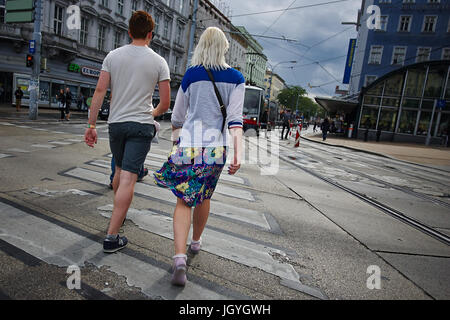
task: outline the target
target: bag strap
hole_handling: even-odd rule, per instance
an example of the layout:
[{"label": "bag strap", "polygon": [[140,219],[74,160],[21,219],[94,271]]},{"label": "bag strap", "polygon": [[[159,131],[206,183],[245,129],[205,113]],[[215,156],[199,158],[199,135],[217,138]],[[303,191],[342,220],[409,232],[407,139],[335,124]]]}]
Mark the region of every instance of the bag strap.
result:
[{"label": "bag strap", "polygon": [[222,128],[221,132],[223,132],[227,116],[226,108],[224,105],[222,98],[218,89],[215,83],[213,75],[210,69],[205,68],[206,72],[207,72],[209,77],[213,84],[215,93],[219,103],[221,112],[223,117]]}]

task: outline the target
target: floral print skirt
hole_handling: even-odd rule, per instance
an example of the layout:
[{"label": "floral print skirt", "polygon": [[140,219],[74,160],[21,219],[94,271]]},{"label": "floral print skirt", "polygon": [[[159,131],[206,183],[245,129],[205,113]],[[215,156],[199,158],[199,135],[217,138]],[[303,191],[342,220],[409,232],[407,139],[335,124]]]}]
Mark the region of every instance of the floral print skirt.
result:
[{"label": "floral print skirt", "polygon": [[180,147],[178,142],[173,147],[168,159],[163,165],[161,169],[154,173],[155,183],[159,186],[168,188],[179,198],[183,199],[189,207],[193,207],[212,197],[221,173],[226,161],[226,147]]}]

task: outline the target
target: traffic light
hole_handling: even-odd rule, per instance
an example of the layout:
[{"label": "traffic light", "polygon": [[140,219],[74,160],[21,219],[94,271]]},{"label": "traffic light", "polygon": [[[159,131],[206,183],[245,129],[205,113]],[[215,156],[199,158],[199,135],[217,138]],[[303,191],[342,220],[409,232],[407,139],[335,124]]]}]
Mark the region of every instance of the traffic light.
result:
[{"label": "traffic light", "polygon": [[28,67],[32,67],[34,62],[33,59],[33,55],[29,54],[27,54],[26,59],[26,66]]}]

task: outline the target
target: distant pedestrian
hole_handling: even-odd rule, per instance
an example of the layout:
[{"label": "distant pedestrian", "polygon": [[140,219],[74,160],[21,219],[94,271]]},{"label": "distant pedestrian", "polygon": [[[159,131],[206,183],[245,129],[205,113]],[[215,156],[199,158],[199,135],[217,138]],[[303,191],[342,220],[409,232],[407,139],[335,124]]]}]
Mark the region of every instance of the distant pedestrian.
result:
[{"label": "distant pedestrian", "polygon": [[316,132],[317,122],[318,121],[314,121],[313,132],[315,133]]},{"label": "distant pedestrian", "polygon": [[[190,68],[185,73],[173,108],[172,123],[174,146],[168,160],[154,175],[157,184],[169,188],[177,198],[177,202],[173,217],[174,238],[175,252],[173,265],[172,284],[184,286],[187,280],[186,275],[187,266],[186,245],[191,224],[192,207],[194,207],[192,240],[190,244],[190,252],[199,253],[201,246],[201,236],[209,216],[210,202],[227,157],[227,145],[233,142],[234,156],[227,173],[233,175],[239,170],[242,144],[243,106],[245,91],[245,79],[239,71],[232,68],[225,62],[225,54],[230,46],[225,35],[219,28],[209,27],[202,34],[194,51]],[[213,79],[218,91],[214,90]],[[229,128],[230,138],[227,133]]]},{"label": "distant pedestrian", "polygon": [[15,92],[16,104],[16,110],[17,112],[20,111],[21,103],[22,98],[24,94],[20,87],[19,86]]},{"label": "distant pedestrian", "polygon": [[[170,71],[166,61],[149,47],[150,42],[155,24],[151,16],[147,12],[139,10],[134,12],[129,20],[129,32],[132,42],[109,52],[103,62],[102,67],[90,108],[88,127],[85,131],[85,143],[92,148],[97,142],[98,136],[95,127],[99,112],[109,88],[113,88],[110,110],[108,121],[109,127],[109,143],[115,162],[115,173],[113,181],[114,191],[113,211],[106,236],[103,242],[103,251],[107,253],[115,252],[125,247],[128,242],[127,238],[119,235],[119,230],[125,219],[133,198],[135,185],[141,168],[149,151],[155,133],[154,118],[163,115],[168,109],[170,105]],[[153,94],[158,84],[160,101],[156,108],[152,104]]]},{"label": "distant pedestrian", "polygon": [[71,92],[69,88],[67,86],[65,96],[65,113],[66,113],[65,117],[66,121],[69,121],[70,119],[70,108],[72,101],[73,98]]},{"label": "distant pedestrian", "polygon": [[65,110],[66,98],[64,93],[64,89],[61,88],[59,92],[60,93],[56,95],[56,98],[58,102],[58,108],[60,112],[60,121],[63,121],[65,118]]},{"label": "distant pedestrian", "polygon": [[325,141],[327,137],[328,132],[330,128],[330,124],[328,118],[325,118],[321,126],[322,133],[323,139],[323,141]]},{"label": "distant pedestrian", "polygon": [[265,137],[267,137],[268,121],[268,113],[267,109],[265,109],[261,117],[261,130],[265,130]]},{"label": "distant pedestrian", "polygon": [[[282,116],[282,127],[281,140],[283,140],[283,135],[284,137],[284,139],[287,140],[287,137],[290,130],[291,121],[291,114],[289,109],[285,111],[285,112]],[[284,136],[284,132],[286,128],[286,133]]]}]

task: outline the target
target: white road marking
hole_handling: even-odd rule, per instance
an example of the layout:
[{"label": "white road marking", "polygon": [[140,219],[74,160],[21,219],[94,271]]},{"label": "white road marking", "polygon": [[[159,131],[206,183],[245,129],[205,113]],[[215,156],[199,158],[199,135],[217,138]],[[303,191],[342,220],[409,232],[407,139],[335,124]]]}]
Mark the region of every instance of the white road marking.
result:
[{"label": "white road marking", "polygon": [[[264,229],[269,230],[271,229],[269,224],[264,214],[260,212],[253,210],[235,206],[214,200],[211,200],[211,213],[220,216],[257,226]],[[150,196],[156,199],[160,199],[176,205],[176,198],[170,190],[155,186],[142,183],[137,183],[135,187],[135,194],[143,196]],[[66,172],[65,174],[72,177],[106,185],[110,183],[109,175],[79,167]],[[99,161],[92,162],[91,164],[106,168],[109,168],[108,163]]]},{"label": "white road marking", "polygon": [[49,141],[49,143],[59,145],[69,145],[73,144],[71,142],[59,141]]},{"label": "white road marking", "polygon": [[49,149],[57,147],[55,145],[39,144],[33,144],[32,147],[41,148],[45,148]]},{"label": "white road marking", "polygon": [[0,159],[3,158],[12,157],[12,155],[6,154],[4,154],[0,153]]},{"label": "white road marking", "polygon": [[27,150],[26,150],[18,148],[9,148],[11,149],[7,149],[7,151],[14,152],[24,153],[28,153],[31,151]]},{"label": "white road marking", "polygon": [[[278,249],[239,238],[217,231],[205,228],[202,237],[202,250],[236,262],[251,267],[257,268],[284,279],[299,282],[299,276],[293,267],[289,264],[279,262],[272,257],[270,253],[276,253],[284,256],[287,254]],[[131,220],[141,228],[169,239],[173,239],[173,229],[172,218],[160,215],[149,210],[144,210],[128,209],[127,218]],[[98,208],[103,216],[110,218],[112,211],[112,205],[109,205]],[[189,235],[188,239],[192,238]]]},{"label": "white road marking", "polygon": [[150,297],[168,299],[198,299],[202,300],[213,299],[223,300],[232,298],[217,293],[209,289],[189,281],[183,289],[177,289],[170,285],[170,275],[166,270],[119,252],[112,254],[103,254],[102,249],[102,244],[91,240],[76,233],[42,219],[0,202],[0,213],[3,222],[0,228],[0,238],[47,263],[63,267],[74,265],[81,267],[88,263],[94,264],[98,268],[105,266],[108,270],[126,278],[128,285],[141,288],[143,293]]},{"label": "white road marking", "polygon": [[10,123],[4,122],[0,122],[0,125],[10,126],[14,126],[15,125]]}]

